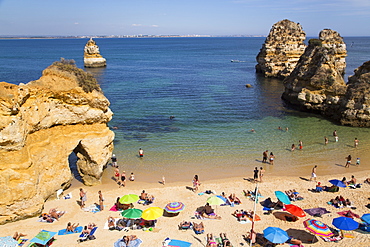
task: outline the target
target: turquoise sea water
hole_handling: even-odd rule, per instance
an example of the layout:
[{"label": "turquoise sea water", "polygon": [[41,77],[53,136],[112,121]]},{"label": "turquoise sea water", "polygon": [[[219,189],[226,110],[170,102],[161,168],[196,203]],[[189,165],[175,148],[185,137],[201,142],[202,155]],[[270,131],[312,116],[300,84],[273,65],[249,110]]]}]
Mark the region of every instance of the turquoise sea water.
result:
[{"label": "turquoise sea water", "polygon": [[[119,165],[129,173],[134,172],[137,177],[144,177],[149,181],[156,181],[164,175],[172,180],[190,180],[196,172],[203,178],[221,178],[229,176],[250,176],[254,167],[263,165],[261,161],[262,152],[267,149],[274,152],[276,159],[274,167],[265,165],[267,173],[284,174],[296,174],[307,173],[314,164],[326,164],[318,171],[324,173],[340,173],[343,168],[345,156],[352,153],[352,157],[361,156],[362,160],[361,168],[368,168],[366,152],[369,148],[370,130],[340,126],[313,114],[301,113],[285,107],[280,97],[283,91],[282,81],[263,78],[255,74],[256,55],[264,42],[264,38],[149,38],[145,39],[96,39],[102,55],[107,59],[107,68],[86,69],[97,77],[106,96],[110,101],[114,116],[109,125],[116,134],[114,152],[117,156]],[[0,80],[18,84],[38,79],[41,75],[42,70],[61,57],[75,60],[78,67],[83,68],[83,48],[88,39],[48,39],[46,40],[0,40]],[[353,74],[353,70],[369,59],[370,37],[349,37],[345,39],[348,51],[346,76]],[[298,144],[298,139],[303,141],[303,150],[289,151],[292,143]],[[335,128],[338,133],[340,142],[334,143],[332,133]],[[353,149],[353,140],[356,136],[361,142],[357,149]],[[139,147],[144,149],[144,158],[140,160],[137,156]],[[329,137],[329,145],[324,145],[324,136]],[[246,88],[244,84],[251,84],[253,88]],[[280,125],[284,130],[277,130]],[[240,60],[236,63],[230,60]],[[170,116],[176,116],[171,121]]]}]

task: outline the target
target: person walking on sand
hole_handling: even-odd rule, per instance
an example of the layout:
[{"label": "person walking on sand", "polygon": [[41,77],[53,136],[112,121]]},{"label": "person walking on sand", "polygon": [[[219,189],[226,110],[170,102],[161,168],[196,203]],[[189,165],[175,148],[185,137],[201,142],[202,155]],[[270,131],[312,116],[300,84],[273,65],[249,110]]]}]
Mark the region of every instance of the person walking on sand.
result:
[{"label": "person walking on sand", "polygon": [[139,157],[142,158],[144,154],[143,150],[140,148],[139,149]]},{"label": "person walking on sand", "polygon": [[165,185],[165,178],[163,174],[162,179],[162,184]]},{"label": "person walking on sand", "polygon": [[263,182],[262,179],[264,175],[265,169],[264,171],[263,167],[260,167],[259,176],[261,184]]},{"label": "person walking on sand", "polygon": [[254,177],[254,182],[257,182],[258,181],[259,171],[257,167],[255,167],[254,172],[253,179]]},{"label": "person walking on sand", "polygon": [[356,138],[355,137],[354,144],[354,146],[356,149],[359,143],[358,139]]},{"label": "person walking on sand", "polygon": [[270,156],[269,159],[270,165],[274,165],[274,161],[275,157],[272,152],[270,152]]},{"label": "person walking on sand", "polygon": [[357,158],[356,161],[356,166],[360,165],[360,158]]},{"label": "person walking on sand", "polygon": [[348,155],[346,158],[346,163],[345,168],[349,168],[349,167],[351,163],[351,155]]},{"label": "person walking on sand", "polygon": [[99,201],[100,211],[103,211],[104,210],[104,206],[103,203],[104,199],[101,191],[100,190],[98,191]]},{"label": "person walking on sand", "polygon": [[264,153],[263,151],[263,158],[262,163],[267,163],[268,154],[268,150],[267,149]]},{"label": "person walking on sand", "polygon": [[317,176],[316,172],[317,168],[317,165],[315,165],[312,170],[310,181],[314,180],[315,182],[317,180]]},{"label": "person walking on sand", "polygon": [[79,192],[81,203],[81,209],[84,208],[87,200],[87,192],[85,191],[81,188],[80,189],[80,194]]}]

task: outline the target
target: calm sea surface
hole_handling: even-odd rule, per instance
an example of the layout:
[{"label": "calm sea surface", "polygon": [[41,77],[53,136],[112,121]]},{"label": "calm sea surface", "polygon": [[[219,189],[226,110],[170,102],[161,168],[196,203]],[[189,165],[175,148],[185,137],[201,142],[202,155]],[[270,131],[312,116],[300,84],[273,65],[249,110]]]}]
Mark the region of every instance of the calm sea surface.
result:
[{"label": "calm sea surface", "polygon": [[[137,178],[144,177],[149,181],[156,181],[164,175],[169,180],[191,180],[194,174],[199,174],[201,179],[222,178],[230,176],[251,176],[254,166],[265,166],[267,173],[286,175],[291,174],[308,175],[313,165],[320,164],[318,172],[323,174],[344,172],[344,157],[349,154],[362,159],[361,167],[350,167],[355,171],[368,168],[370,129],[364,129],[339,126],[316,115],[298,112],[285,107],[280,97],[283,91],[282,81],[262,78],[255,74],[256,56],[266,38],[148,38],[146,39],[96,39],[102,55],[107,59],[107,68],[86,69],[97,77],[106,96],[110,101],[114,117],[109,124],[116,134],[114,152],[117,156],[120,167],[128,173],[134,172]],[[0,40],[0,80],[15,84],[24,83],[38,79],[45,68],[62,57],[75,60],[78,67],[83,68],[83,49],[88,39],[56,39],[20,40]],[[370,37],[345,37],[348,52],[346,78],[364,62],[370,60]],[[275,166],[261,164],[262,152],[267,149],[276,155]],[[297,146],[299,140],[303,141],[303,150],[289,151],[294,142]],[[339,142],[335,143],[331,133],[336,129],[339,136]],[[357,149],[353,149],[353,141],[356,136],[361,142]],[[137,156],[139,147],[144,150],[144,158],[140,160]],[[328,145],[324,145],[324,136],[328,136],[330,141]],[[244,84],[251,84],[253,88],[246,88]],[[277,130],[279,125],[285,130]],[[230,60],[240,60],[237,63]],[[171,121],[170,116],[176,116]],[[249,131],[255,129],[255,134]]]}]

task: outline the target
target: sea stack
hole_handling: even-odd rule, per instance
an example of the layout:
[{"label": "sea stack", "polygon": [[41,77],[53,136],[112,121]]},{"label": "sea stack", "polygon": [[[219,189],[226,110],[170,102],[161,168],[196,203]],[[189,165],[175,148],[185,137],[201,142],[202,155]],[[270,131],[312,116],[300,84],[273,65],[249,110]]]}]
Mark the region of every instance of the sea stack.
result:
[{"label": "sea stack", "polygon": [[53,64],[44,70],[40,79],[25,84],[15,85],[0,81],[0,187],[2,194],[0,200],[0,224],[33,216],[40,213],[47,198],[56,194],[57,190],[68,187],[73,178],[69,162],[69,156],[74,153],[77,157],[76,167],[85,185],[92,185],[99,184],[105,166],[112,155],[114,134],[107,125],[113,114],[109,107],[109,102],[102,92],[97,82],[93,76],[76,67],[73,61],[62,60]]},{"label": "sea stack", "polygon": [[257,73],[261,73],[264,77],[271,77],[283,79],[287,77],[294,69],[300,57],[303,53],[306,47],[304,40],[306,39],[306,35],[302,28],[302,26],[298,23],[285,19],[274,24],[271,29],[256,59],[258,63],[255,68]]},{"label": "sea stack", "polygon": [[84,50],[84,66],[87,67],[105,67],[106,65],[106,59],[101,56],[100,54],[99,47],[97,46],[95,41],[91,38],[90,39],[86,44]]},{"label": "sea stack", "polygon": [[[345,67],[345,58],[346,54],[344,41],[337,32],[326,29],[320,32],[320,39],[313,39],[309,40],[309,44],[292,73],[284,80],[285,91],[282,96],[284,100],[302,110],[320,113],[336,119],[340,118],[340,98],[343,97],[346,91],[346,84],[343,78]],[[331,37],[328,39],[325,37]]]}]

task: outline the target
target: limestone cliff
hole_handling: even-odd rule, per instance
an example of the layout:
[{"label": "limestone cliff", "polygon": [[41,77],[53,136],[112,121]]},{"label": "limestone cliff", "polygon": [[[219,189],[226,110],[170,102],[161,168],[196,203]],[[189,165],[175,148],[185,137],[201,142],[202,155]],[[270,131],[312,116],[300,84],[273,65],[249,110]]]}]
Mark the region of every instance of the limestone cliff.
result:
[{"label": "limestone cliff", "polygon": [[303,53],[306,47],[304,41],[306,36],[300,24],[285,19],[274,24],[271,29],[256,59],[258,63],[256,66],[256,72],[262,74],[267,77],[285,78],[293,71],[300,57]]},{"label": "limestone cliff", "polygon": [[343,102],[342,109],[342,115],[340,120],[341,124],[362,127],[370,127],[370,61],[365,62],[365,63],[355,70],[355,74],[349,77],[348,87]]},{"label": "limestone cliff", "polygon": [[333,111],[333,107],[339,103],[339,98],[345,94],[346,89],[346,85],[343,79],[343,68],[339,66],[337,53],[335,46],[323,45],[321,40],[310,40],[309,44],[294,70],[284,81],[285,90],[282,97],[291,104],[295,105],[302,110],[320,112],[324,114],[332,114],[338,111]]},{"label": "limestone cliff", "polygon": [[106,65],[106,59],[102,57],[100,53],[99,48],[96,44],[96,43],[91,37],[90,39],[85,46],[84,51],[84,66],[87,67],[105,67]]},{"label": "limestone cliff", "polygon": [[90,76],[81,70],[76,68],[73,63],[64,60],[54,64],[43,71],[42,77],[38,80],[26,84],[15,85],[4,82],[0,82],[0,189],[2,193],[0,200],[0,224],[38,214],[42,209],[44,201],[57,190],[68,185],[73,178],[69,166],[68,157],[74,151],[78,156],[77,167],[85,184],[90,185],[99,183],[103,170],[103,166],[107,164],[113,149],[114,133],[108,129],[107,124],[113,116],[109,106],[109,102],[101,92],[99,87]]}]

